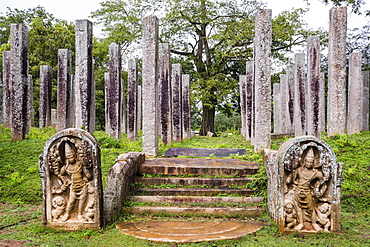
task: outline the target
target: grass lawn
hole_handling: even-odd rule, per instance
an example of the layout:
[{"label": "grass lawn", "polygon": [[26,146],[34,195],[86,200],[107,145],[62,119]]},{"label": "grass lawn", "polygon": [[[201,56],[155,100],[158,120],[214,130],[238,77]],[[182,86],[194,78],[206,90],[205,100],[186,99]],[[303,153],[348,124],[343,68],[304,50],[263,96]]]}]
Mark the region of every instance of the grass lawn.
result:
[{"label": "grass lawn", "polygon": [[[115,227],[115,222],[98,231],[86,230],[70,232],[54,230],[42,227],[42,204],[41,182],[38,172],[38,157],[41,153],[46,141],[57,132],[51,128],[38,129],[33,127],[25,140],[11,142],[11,136],[10,129],[3,128],[0,124],[0,246],[128,246],[259,246],[370,246],[370,132],[364,132],[360,134],[351,136],[346,135],[322,138],[335,150],[338,161],[344,163],[344,183],[342,188],[341,209],[341,232],[334,234],[324,233],[313,235],[294,234],[283,236],[279,233],[275,224],[273,224],[266,213],[257,220],[267,221],[267,226],[253,234],[244,236],[240,239],[186,244],[156,243],[125,235],[119,232]],[[258,161],[262,167],[262,154],[253,154],[253,147],[240,136],[224,134],[217,138],[197,137],[178,143],[174,143],[171,147],[218,148],[246,148],[246,155],[234,157],[245,160]],[[141,140],[135,141],[128,141],[124,135],[120,141],[109,138],[102,132],[93,133],[101,145],[103,182],[105,184],[106,175],[118,154],[133,151],[141,151]],[[258,176],[259,182],[254,185],[265,192],[266,178],[262,168],[262,173]],[[150,215],[140,218],[122,214],[118,220],[152,220]],[[273,140],[273,148],[277,149],[286,139]],[[160,144],[159,150],[161,155],[169,148]]]}]

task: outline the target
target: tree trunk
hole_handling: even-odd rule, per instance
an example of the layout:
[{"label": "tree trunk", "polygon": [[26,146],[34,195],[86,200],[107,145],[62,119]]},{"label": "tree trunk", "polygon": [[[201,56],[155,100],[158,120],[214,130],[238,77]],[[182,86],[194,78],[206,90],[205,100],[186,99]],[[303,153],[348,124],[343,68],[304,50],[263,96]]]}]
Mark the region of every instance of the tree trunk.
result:
[{"label": "tree trunk", "polygon": [[213,137],[215,137],[217,136],[214,130],[215,109],[215,107],[214,106],[210,106],[207,104],[203,104],[202,115],[202,125],[200,130],[199,135],[204,136],[205,136],[209,133],[207,132],[211,132],[213,133]]}]

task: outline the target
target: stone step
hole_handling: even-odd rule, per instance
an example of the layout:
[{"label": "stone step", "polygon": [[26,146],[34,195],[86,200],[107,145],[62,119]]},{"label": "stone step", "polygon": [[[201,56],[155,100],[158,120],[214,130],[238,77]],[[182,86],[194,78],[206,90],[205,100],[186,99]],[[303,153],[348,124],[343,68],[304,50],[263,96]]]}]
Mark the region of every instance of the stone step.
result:
[{"label": "stone step", "polygon": [[259,166],[257,162],[253,162],[243,161],[236,159],[218,159],[184,158],[156,158],[146,160],[140,167],[140,173],[152,174],[175,175],[199,175],[222,176],[244,176],[256,174],[259,170]]},{"label": "stone step", "polygon": [[141,183],[148,185],[173,184],[185,186],[202,186],[207,185],[205,186],[220,187],[228,187],[233,185],[238,186],[243,186],[252,181],[254,179],[249,177],[235,178],[216,178],[194,177],[146,177],[148,178],[140,177],[136,177],[134,182]]},{"label": "stone step", "polygon": [[221,194],[224,195],[228,195],[235,194],[241,196],[249,196],[259,191],[249,189],[231,188],[224,188],[220,189],[214,188],[201,188],[197,187],[185,188],[179,187],[181,188],[137,188],[133,191],[135,195],[157,196],[217,196]]},{"label": "stone step", "polygon": [[261,197],[210,197],[190,196],[133,196],[129,199],[134,202],[139,202],[143,203],[147,202],[156,203],[165,203],[178,204],[201,203],[207,204],[222,203],[227,203],[244,204],[248,203],[253,204],[261,204],[265,198]]},{"label": "stone step", "polygon": [[163,215],[167,214],[171,215],[173,214],[187,216],[193,216],[212,215],[216,216],[239,217],[257,217],[261,215],[265,210],[261,207],[186,207],[166,206],[168,207],[162,206],[157,207],[145,206],[139,207],[134,207],[126,209],[126,212],[130,214],[146,214]]}]

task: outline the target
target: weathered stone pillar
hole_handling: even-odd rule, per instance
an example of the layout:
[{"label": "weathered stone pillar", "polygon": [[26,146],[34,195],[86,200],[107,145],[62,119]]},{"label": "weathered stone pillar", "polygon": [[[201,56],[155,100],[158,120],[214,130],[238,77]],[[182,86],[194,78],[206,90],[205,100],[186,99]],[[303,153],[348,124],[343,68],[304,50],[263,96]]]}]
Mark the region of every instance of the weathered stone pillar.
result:
[{"label": "weathered stone pillar", "polygon": [[245,137],[246,141],[251,141],[251,143],[254,136],[254,62],[249,60],[246,64],[246,110],[245,114],[246,116]]},{"label": "weathered stone pillar", "polygon": [[280,86],[281,104],[281,132],[283,133],[287,133],[287,125],[288,117],[287,110],[288,106],[287,101],[287,78],[286,74],[281,74],[279,75],[280,79]]},{"label": "weathered stone pillar", "polygon": [[274,133],[281,133],[281,98],[280,87],[280,83],[274,83],[273,86],[273,109],[274,129]]},{"label": "weathered stone pillar", "polygon": [[246,75],[240,75],[239,78],[239,83],[240,99],[241,117],[241,134],[245,139],[246,137]]},{"label": "weathered stone pillar", "polygon": [[59,132],[64,129],[69,128],[73,126],[73,121],[74,115],[72,115],[72,110],[74,106],[72,100],[74,95],[72,89],[72,52],[67,49],[58,49],[58,71],[57,94],[57,116],[56,127]]},{"label": "weathered stone pillar", "polygon": [[328,50],[328,93],[327,116],[327,132],[328,136],[333,136],[335,133],[340,134],[344,134],[346,131],[346,90],[345,86],[346,78],[346,48],[347,26],[347,7],[333,7],[330,11],[329,41]]},{"label": "weathered stone pillar", "polygon": [[137,123],[138,115],[137,117],[138,109],[137,95],[138,93],[138,68],[137,61],[135,60],[129,60],[128,65],[128,135],[127,135],[129,140],[136,140],[137,138]]},{"label": "weathered stone pillar", "polygon": [[27,132],[28,121],[27,116],[28,92],[28,32],[27,27],[22,24],[11,24],[10,31],[10,44],[11,48],[10,55],[10,72],[12,88],[12,94],[11,98],[12,102],[12,106],[11,111],[18,114],[12,114],[11,126],[12,134],[12,140],[23,140]]},{"label": "weathered stone pillar", "polygon": [[294,72],[295,80],[295,90],[294,103],[295,101],[294,108],[294,116],[295,136],[299,136],[306,135],[306,89],[305,66],[305,53],[296,53],[295,56]]},{"label": "weathered stone pillar", "polygon": [[121,133],[127,133],[127,114],[127,109],[126,102],[127,104],[125,93],[124,81],[123,81],[121,77],[121,104],[120,122],[121,126],[120,129]]},{"label": "weathered stone pillar", "polygon": [[172,103],[173,125],[173,140],[179,142],[183,141],[182,140],[182,98],[181,100],[182,94],[182,84],[181,71],[182,69],[181,64],[173,64],[172,67],[171,85],[172,87]]},{"label": "weathered stone pillar", "polygon": [[142,130],[142,86],[140,85],[138,85],[138,89],[137,102],[138,103],[137,110],[137,131]]},{"label": "weathered stone pillar", "polygon": [[287,116],[287,132],[289,133],[293,133],[295,132],[294,119],[294,104],[295,86],[294,88],[295,83],[294,70],[294,66],[292,65],[288,65],[286,69],[286,81],[287,79],[286,86],[286,90],[287,110],[286,108]]},{"label": "weathered stone pillar", "polygon": [[31,127],[35,126],[34,121],[34,110],[33,101],[34,103],[33,96],[33,84],[32,75],[28,75],[28,99],[27,112],[27,116],[28,122],[27,129],[26,133],[29,133],[30,126]]},{"label": "weathered stone pillar", "polygon": [[361,112],[362,120],[361,131],[369,131],[369,71],[363,71],[362,74],[363,80],[362,99],[362,103]]},{"label": "weathered stone pillar", "polygon": [[88,20],[76,20],[75,34],[76,36],[76,60],[75,79],[76,101],[75,100],[76,108],[76,121],[75,119],[76,128],[84,127],[87,131],[91,133],[95,131],[95,84],[93,76],[92,46],[92,23]]},{"label": "weathered stone pillar", "polygon": [[255,130],[254,151],[259,152],[263,150],[263,148],[269,148],[271,144],[271,83],[270,60],[272,36],[272,24],[271,20],[273,11],[265,9],[260,9],[257,13],[255,21],[254,57],[255,65]]},{"label": "weathered stone pillar", "polygon": [[42,128],[47,126],[51,126],[51,103],[52,81],[52,67],[48,65],[41,65],[40,68],[40,98],[39,119],[39,127]]},{"label": "weathered stone pillar", "polygon": [[158,20],[156,16],[148,16],[143,19],[143,57],[142,80],[142,103],[144,107],[142,109],[143,117],[142,122],[143,134],[142,138],[143,152],[148,156],[156,156],[158,152],[158,119],[157,115],[158,93],[157,89],[158,79]]},{"label": "weathered stone pillar", "polygon": [[162,141],[165,145],[170,145],[172,142],[172,105],[171,82],[171,74],[170,51],[170,47],[168,43],[160,43],[159,46],[159,80],[160,108],[159,106],[160,114],[160,121]]},{"label": "weathered stone pillar", "polygon": [[121,98],[121,63],[120,46],[114,43],[109,46],[109,56],[108,81],[105,82],[109,83],[105,86],[106,90],[106,125],[106,132],[109,136],[113,138],[120,139],[120,128]]},{"label": "weathered stone pillar", "polygon": [[5,128],[10,128],[11,126],[12,110],[12,86],[11,81],[10,60],[10,51],[3,51],[3,62],[2,60],[3,66],[2,76],[3,82],[3,101],[1,102],[3,106],[3,123]]},{"label": "weathered stone pillar", "polygon": [[361,129],[362,115],[361,116],[362,99],[363,81],[361,68],[362,58],[362,52],[354,52],[350,54],[349,61],[349,71],[348,94],[348,104],[347,127],[347,133],[350,135],[354,134],[359,133]]},{"label": "weathered stone pillar", "polygon": [[54,128],[56,128],[57,124],[57,109],[51,109],[51,126]]},{"label": "weathered stone pillar", "polygon": [[320,138],[321,134],[319,125],[320,109],[320,62],[320,40],[318,36],[312,36],[308,37],[307,44],[307,90],[308,88],[307,97],[307,134],[313,136]]},{"label": "weathered stone pillar", "polygon": [[326,115],[325,94],[325,73],[320,73],[319,93],[319,129],[320,133],[325,132]]},{"label": "weathered stone pillar", "polygon": [[182,120],[183,130],[183,139],[190,139],[191,137],[191,114],[190,95],[190,77],[188,74],[184,74],[183,76],[182,74],[182,105],[183,113],[182,117],[183,121]]}]

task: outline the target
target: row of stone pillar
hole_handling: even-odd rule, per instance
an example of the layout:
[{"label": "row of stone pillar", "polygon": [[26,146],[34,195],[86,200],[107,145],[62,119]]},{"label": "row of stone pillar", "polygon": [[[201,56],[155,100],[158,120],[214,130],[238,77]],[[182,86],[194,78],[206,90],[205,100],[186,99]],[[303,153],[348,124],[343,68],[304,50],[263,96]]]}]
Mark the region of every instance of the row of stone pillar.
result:
[{"label": "row of stone pillar", "polygon": [[[301,53],[295,55],[295,63],[286,68],[286,73],[280,75],[280,83],[273,84],[273,111],[274,133],[293,133],[297,136],[308,135],[319,137],[325,129],[325,83],[324,74],[320,72],[320,41],[318,37],[314,36],[307,39],[307,61],[305,65],[305,54]],[[333,7],[330,11],[329,46],[327,106],[327,119],[326,123],[328,136],[347,133],[352,134],[369,129],[369,72],[361,72],[361,53],[356,52],[350,55],[349,61],[348,106],[346,104],[346,56],[345,49],[346,45],[347,13],[346,7]],[[254,50],[254,61],[247,62],[245,76],[240,76],[240,91],[242,119],[242,135],[255,146],[255,152],[260,152],[264,148],[269,148],[271,140],[271,86],[270,82],[271,24],[271,10],[259,10],[256,16]]]},{"label": "row of stone pillar", "polygon": [[170,59],[170,48],[169,44],[158,42],[158,20],[156,16],[149,16],[143,19],[143,57],[142,80],[143,127],[142,138],[143,152],[149,156],[156,156],[158,153],[158,135],[162,136],[162,141],[165,145],[170,144],[174,141],[180,142],[184,139],[190,139],[190,79],[189,75],[182,75],[182,68],[180,64],[171,64]]}]

